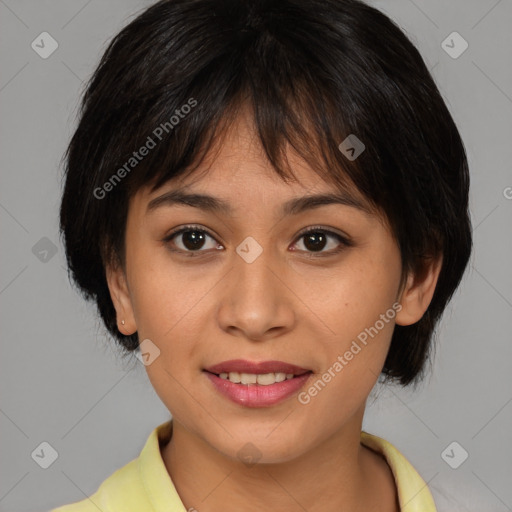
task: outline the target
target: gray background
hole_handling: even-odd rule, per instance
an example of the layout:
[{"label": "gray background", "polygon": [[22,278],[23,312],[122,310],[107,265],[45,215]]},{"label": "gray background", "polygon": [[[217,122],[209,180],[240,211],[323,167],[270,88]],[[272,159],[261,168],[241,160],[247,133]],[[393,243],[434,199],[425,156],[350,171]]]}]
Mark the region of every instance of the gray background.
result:
[{"label": "gray background", "polygon": [[[0,383],[2,391],[0,403],[1,454],[0,511],[39,511],[76,501],[94,492],[107,476],[138,455],[152,429],[167,419],[169,414],[152,389],[142,364],[135,358],[121,360],[92,309],[68,284],[57,220],[61,182],[60,160],[74,125],[79,96],[108,40],[150,1],[123,0],[104,2],[97,0],[0,0],[0,58],[1,166],[0,213],[2,248],[0,271],[1,338]],[[472,177],[471,203],[475,248],[470,267],[439,328],[437,349],[431,375],[416,392],[393,387],[375,390],[376,401],[370,400],[364,428],[393,442],[415,466],[431,488],[440,511],[512,511],[512,444],[510,438],[512,422],[512,343],[512,273],[511,269],[512,149],[512,76],[510,64],[512,1],[381,0],[371,3],[386,12],[405,30],[423,54],[458,125],[468,152]],[[53,55],[43,60],[30,45],[45,30],[60,44]],[[455,60],[445,52],[441,43],[455,30],[470,44],[467,50]],[[42,469],[30,455],[45,440],[58,452],[58,459],[47,469]],[[453,440],[469,453],[467,461],[453,470],[440,455]],[[463,453],[458,446],[450,454],[455,462]]]}]

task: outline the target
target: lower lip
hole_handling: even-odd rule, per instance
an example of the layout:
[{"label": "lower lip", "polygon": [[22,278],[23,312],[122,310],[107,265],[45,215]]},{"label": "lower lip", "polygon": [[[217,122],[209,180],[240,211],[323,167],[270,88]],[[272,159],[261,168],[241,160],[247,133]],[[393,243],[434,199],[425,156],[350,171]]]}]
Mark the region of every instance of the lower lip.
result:
[{"label": "lower lip", "polygon": [[248,407],[268,407],[276,404],[288,398],[298,392],[304,385],[312,373],[310,372],[285,381],[268,385],[260,385],[254,384],[246,385],[233,383],[214,374],[205,371],[207,376],[219,392],[235,403]]}]

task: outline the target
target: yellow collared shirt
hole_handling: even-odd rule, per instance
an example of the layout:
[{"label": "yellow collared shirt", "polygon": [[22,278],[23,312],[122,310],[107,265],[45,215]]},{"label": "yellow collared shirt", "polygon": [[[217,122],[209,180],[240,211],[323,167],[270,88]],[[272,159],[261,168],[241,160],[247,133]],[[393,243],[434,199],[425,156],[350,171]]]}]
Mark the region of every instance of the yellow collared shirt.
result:
[{"label": "yellow collared shirt", "polygon": [[[115,472],[104,481],[95,493],[85,500],[54,509],[49,512],[123,512],[187,512],[164,465],[160,450],[160,441],[168,439],[172,431],[172,419],[155,428],[149,437],[139,456]],[[381,438],[362,431],[361,436],[361,443],[384,456],[393,473],[397,488],[401,512],[436,512],[436,508],[431,494],[426,484],[414,468],[407,460],[392,444]]]}]

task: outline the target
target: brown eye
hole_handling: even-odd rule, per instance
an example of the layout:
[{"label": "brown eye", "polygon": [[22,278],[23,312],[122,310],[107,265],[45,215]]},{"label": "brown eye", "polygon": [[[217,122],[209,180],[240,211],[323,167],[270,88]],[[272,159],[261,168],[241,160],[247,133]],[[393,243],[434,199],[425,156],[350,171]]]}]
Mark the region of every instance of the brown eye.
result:
[{"label": "brown eye", "polygon": [[[205,252],[206,249],[214,249],[218,247],[218,245],[213,237],[207,231],[196,226],[185,226],[167,236],[164,240],[168,244],[178,248],[171,247],[171,250],[179,252]],[[212,240],[211,246],[205,249],[205,245],[207,245],[208,239]]]},{"label": "brown eye", "polygon": [[[319,253],[323,256],[324,255],[334,254],[339,252],[344,248],[352,245],[349,239],[341,235],[319,227],[314,227],[300,234],[299,240],[303,240],[303,245],[305,249],[298,249],[313,253]],[[330,246],[330,250],[323,251],[328,246]],[[330,239],[334,239],[334,242],[329,243]]]},{"label": "brown eye", "polygon": [[205,242],[206,237],[204,232],[199,231],[195,230],[196,231],[185,231],[181,233],[183,245],[189,250],[194,250],[201,249]]},{"label": "brown eye", "polygon": [[304,245],[308,250],[313,251],[321,251],[326,246],[328,237],[322,232],[311,232],[306,235],[303,235]]}]

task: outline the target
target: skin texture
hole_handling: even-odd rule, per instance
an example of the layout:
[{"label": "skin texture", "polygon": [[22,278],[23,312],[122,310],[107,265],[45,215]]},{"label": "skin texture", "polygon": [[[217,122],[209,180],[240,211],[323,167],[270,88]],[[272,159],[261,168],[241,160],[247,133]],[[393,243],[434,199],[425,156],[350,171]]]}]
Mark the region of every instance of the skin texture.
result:
[{"label": "skin texture", "polygon": [[[280,204],[298,196],[337,191],[290,151],[288,159],[299,182],[285,183],[273,171],[260,146],[248,112],[237,118],[213,157],[206,159],[194,175],[168,183],[151,194],[148,188],[140,189],[130,202],[126,234],[126,269],[108,267],[107,277],[121,332],[128,335],[138,331],[140,341],[148,338],[160,349],[160,356],[145,368],[153,387],[173,416],[174,432],[171,440],[162,450],[163,461],[187,509],[193,507],[200,512],[254,510],[293,511],[393,511],[399,510],[393,477],[385,460],[359,443],[365,402],[383,367],[395,323],[406,325],[419,321],[431,301],[441,262],[431,262],[417,275],[409,275],[401,288],[401,256],[384,218],[346,205],[324,205],[291,217],[279,215]],[[281,360],[313,371],[315,381],[346,351],[360,332],[371,326],[398,300],[403,309],[305,406],[294,396],[268,408],[248,408],[234,403],[217,393],[202,369],[229,359]],[[147,214],[148,201],[186,184],[189,192],[208,194],[230,202],[233,214],[209,213],[187,205],[162,206]],[[323,257],[309,248],[301,230],[318,225],[351,238],[353,246],[344,246],[330,234],[321,254],[326,254],[341,246],[341,252]],[[162,242],[172,229],[195,223],[212,234],[193,258],[185,255],[187,234]],[[250,265],[236,253],[237,246],[250,235],[264,250]],[[246,466],[236,455],[248,443],[255,445],[261,457],[256,465]]]}]

